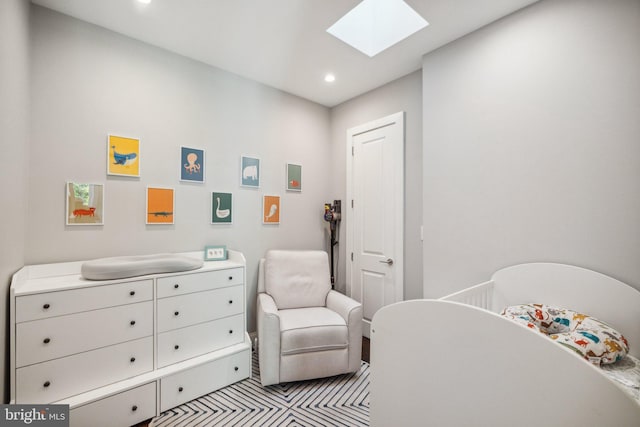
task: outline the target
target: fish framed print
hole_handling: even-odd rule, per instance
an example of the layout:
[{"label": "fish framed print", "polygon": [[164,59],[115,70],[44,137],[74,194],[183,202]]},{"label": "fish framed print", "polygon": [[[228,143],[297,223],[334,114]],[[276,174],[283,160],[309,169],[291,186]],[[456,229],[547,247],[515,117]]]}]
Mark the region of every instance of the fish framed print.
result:
[{"label": "fish framed print", "polygon": [[233,206],[232,193],[212,192],[211,203],[211,224],[231,224],[233,221]]},{"label": "fish framed print", "polygon": [[152,187],[147,187],[146,202],[146,224],[174,224],[175,196],[175,192],[173,188]]},{"label": "fish framed print", "polygon": [[286,187],[287,191],[302,192],[302,165],[296,164],[286,163],[286,172],[287,180]]},{"label": "fish framed print", "polygon": [[272,195],[263,195],[263,224],[280,224],[281,202],[280,196]]},{"label": "fish framed print", "polygon": [[241,186],[247,187],[258,188],[260,187],[260,175],[261,171],[260,166],[260,159],[255,157],[241,156],[241,175],[240,180]]},{"label": "fish framed print", "polygon": [[185,147],[181,147],[180,162],[180,181],[187,182],[204,183],[205,171],[205,154],[204,150],[200,149]]},{"label": "fish framed print", "polygon": [[101,184],[66,182],[66,225],[104,225],[104,186]]},{"label": "fish framed print", "polygon": [[108,134],[107,153],[107,175],[135,177],[140,177],[140,140],[135,138],[119,136]]}]

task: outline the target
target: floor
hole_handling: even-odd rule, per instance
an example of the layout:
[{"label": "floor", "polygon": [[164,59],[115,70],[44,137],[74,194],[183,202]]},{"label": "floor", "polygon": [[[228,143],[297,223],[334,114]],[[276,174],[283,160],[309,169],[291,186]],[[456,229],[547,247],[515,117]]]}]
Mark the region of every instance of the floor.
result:
[{"label": "floor", "polygon": [[[362,360],[368,363],[370,363],[370,341],[367,337],[363,337],[362,346],[362,357],[361,355]],[[151,420],[147,420],[143,422],[131,427],[148,427]]]}]

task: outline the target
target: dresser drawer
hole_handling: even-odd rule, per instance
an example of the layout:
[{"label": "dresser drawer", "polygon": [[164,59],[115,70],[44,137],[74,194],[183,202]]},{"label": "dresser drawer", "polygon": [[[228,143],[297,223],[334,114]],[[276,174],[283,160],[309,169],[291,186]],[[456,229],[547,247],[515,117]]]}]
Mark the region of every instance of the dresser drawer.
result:
[{"label": "dresser drawer", "polygon": [[20,367],[119,343],[153,335],[153,301],[147,301],[142,303],[132,304],[38,320],[16,324],[16,366]]},{"label": "dresser drawer", "polygon": [[16,403],[47,403],[52,402],[153,370],[153,337],[147,337],[142,339],[94,350],[17,369],[16,374],[17,387],[16,394]]},{"label": "dresser drawer", "polygon": [[156,415],[156,382],[147,384],[71,410],[70,413],[70,427],[120,427],[130,426],[146,420]]},{"label": "dresser drawer", "polygon": [[226,318],[158,334],[158,367],[162,367],[235,344],[243,342],[244,338],[244,314]]},{"label": "dresser drawer", "polygon": [[157,324],[158,332],[163,332],[238,314],[244,312],[244,289],[241,285],[208,291],[188,294],[158,300]]},{"label": "dresser drawer", "polygon": [[205,291],[217,288],[242,284],[244,283],[244,268],[233,268],[230,269],[210,271],[198,273],[186,274],[157,278],[157,292],[158,298],[162,298],[189,293],[196,292]]},{"label": "dresser drawer", "polygon": [[249,348],[243,351],[196,367],[161,379],[160,384],[160,411],[162,412],[193,399],[249,377],[251,366],[251,353]]},{"label": "dresser drawer", "polygon": [[16,322],[22,322],[104,308],[127,304],[149,301],[153,298],[153,280],[144,280],[82,288],[16,297]]}]

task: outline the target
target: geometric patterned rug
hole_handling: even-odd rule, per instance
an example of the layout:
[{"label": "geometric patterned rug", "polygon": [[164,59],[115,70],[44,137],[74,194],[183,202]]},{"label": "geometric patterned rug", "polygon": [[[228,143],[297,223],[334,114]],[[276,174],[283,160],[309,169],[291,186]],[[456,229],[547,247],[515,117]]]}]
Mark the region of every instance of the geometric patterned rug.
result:
[{"label": "geometric patterned rug", "polygon": [[260,384],[259,371],[257,357],[254,352],[252,362],[253,378],[244,380],[169,410],[152,420],[150,426],[154,427],[257,426],[344,426],[369,426],[369,364],[362,361],[360,370],[355,373],[314,380],[286,383],[265,387]]}]

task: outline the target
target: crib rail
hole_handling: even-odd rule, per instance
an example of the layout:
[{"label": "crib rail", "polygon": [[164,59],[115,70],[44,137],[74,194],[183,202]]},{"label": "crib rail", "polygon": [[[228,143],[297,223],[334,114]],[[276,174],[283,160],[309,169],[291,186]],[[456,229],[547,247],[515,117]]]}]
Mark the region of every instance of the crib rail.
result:
[{"label": "crib rail", "polygon": [[491,280],[477,285],[440,298],[440,300],[458,302],[492,311],[492,306],[494,282]]}]

